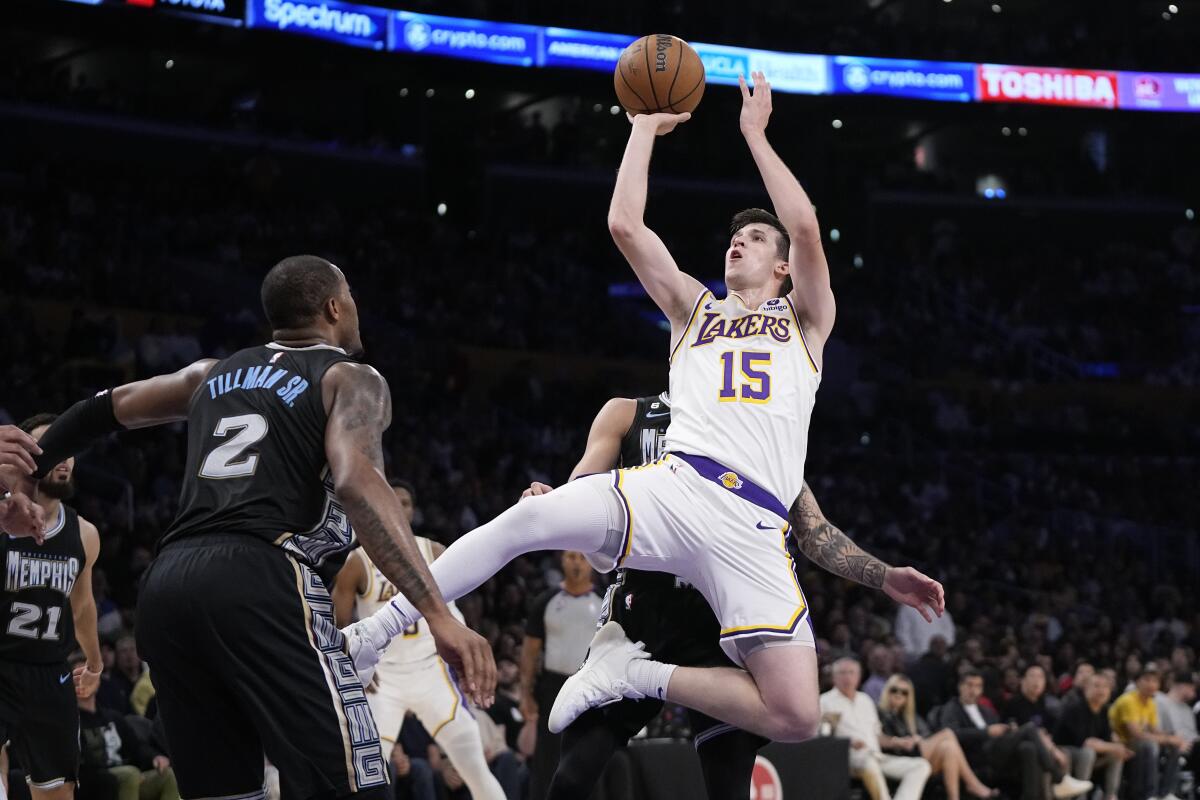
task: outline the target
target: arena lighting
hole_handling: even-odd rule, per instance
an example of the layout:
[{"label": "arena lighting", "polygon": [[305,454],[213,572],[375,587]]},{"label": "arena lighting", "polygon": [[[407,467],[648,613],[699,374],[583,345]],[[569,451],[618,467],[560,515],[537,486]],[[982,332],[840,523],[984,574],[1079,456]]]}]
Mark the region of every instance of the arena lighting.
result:
[{"label": "arena lighting", "polygon": [[991,9],[993,13],[998,14],[1002,13],[1002,8],[1000,4],[996,3],[991,5]]},{"label": "arena lighting", "polygon": [[1002,200],[1007,198],[1007,189],[1006,184],[1002,178],[995,174],[986,174],[979,177],[976,182],[976,191],[979,196],[989,200]]},{"label": "arena lighting", "polygon": [[1023,126],[1018,128],[1018,136],[1024,137],[1028,135],[1028,129]]},{"label": "arena lighting", "polygon": [[1009,126],[1003,126],[1001,130],[1002,135],[1006,137],[1011,136],[1012,130]]},{"label": "arena lighting", "polygon": [[425,95],[426,98],[433,98],[435,95],[435,91],[432,87],[426,90]]},{"label": "arena lighting", "polygon": [[1175,14],[1179,13],[1179,7],[1175,4],[1168,5],[1168,10],[1171,14]]},{"label": "arena lighting", "polygon": [[443,203],[439,203],[436,208],[436,212],[439,217],[445,216],[448,210],[447,204]]},{"label": "arena lighting", "polygon": [[405,87],[399,90],[400,97],[407,97],[409,93],[409,88]]},{"label": "arena lighting", "polygon": [[853,266],[857,269],[863,268],[864,264],[864,260],[862,254],[856,254],[853,258]]},{"label": "arena lighting", "polygon": [[1195,212],[1193,208],[1189,208],[1185,210],[1185,218],[1189,220],[1195,220]]},{"label": "arena lighting", "polygon": [[840,241],[841,235],[839,228],[832,228],[830,231],[830,240],[835,243]]},{"label": "arena lighting", "polygon": [[165,63],[164,67],[168,70],[172,69],[175,65],[175,61],[172,59],[168,59]]},{"label": "arena lighting", "polygon": [[840,129],[843,127],[843,123],[841,119],[833,119],[832,122],[832,127],[835,129]]},{"label": "arena lighting", "polygon": [[473,89],[467,89],[464,95],[467,100],[473,99],[476,95],[475,90]]},{"label": "arena lighting", "polygon": [[1172,15],[1170,11],[1165,11],[1161,14],[1163,19],[1168,21],[1172,19]]},{"label": "arena lighting", "polygon": [[621,107],[618,105],[612,105],[609,110],[611,115],[618,115],[621,111]]}]

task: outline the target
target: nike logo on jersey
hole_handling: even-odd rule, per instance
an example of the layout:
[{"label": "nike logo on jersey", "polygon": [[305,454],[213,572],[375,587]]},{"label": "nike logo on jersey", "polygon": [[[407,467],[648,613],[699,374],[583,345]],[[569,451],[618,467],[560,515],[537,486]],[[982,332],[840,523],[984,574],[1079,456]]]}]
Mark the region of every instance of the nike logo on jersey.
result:
[{"label": "nike logo on jersey", "polygon": [[59,678],[60,685],[65,684],[67,680],[71,678],[71,673],[67,673]]},{"label": "nike logo on jersey", "polygon": [[760,530],[778,530],[778,527],[768,524],[764,524],[761,522],[756,523],[756,528]]},{"label": "nike logo on jersey", "polygon": [[647,419],[653,419],[662,417],[669,416],[671,412],[666,410],[665,412],[653,413],[649,413],[649,412],[645,415]]}]

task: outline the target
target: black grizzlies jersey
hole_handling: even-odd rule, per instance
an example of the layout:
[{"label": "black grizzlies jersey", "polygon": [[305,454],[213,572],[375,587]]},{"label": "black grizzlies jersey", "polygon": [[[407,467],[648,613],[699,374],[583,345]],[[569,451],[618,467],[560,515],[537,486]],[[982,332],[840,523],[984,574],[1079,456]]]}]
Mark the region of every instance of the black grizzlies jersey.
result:
[{"label": "black grizzlies jersey", "polygon": [[0,548],[5,562],[5,581],[0,600],[0,624],[4,625],[0,639],[0,660],[37,664],[52,664],[64,662],[76,645],[70,596],[79,575],[86,564],[86,555],[81,538],[78,516],[74,510],[60,505],[59,517],[46,534],[44,543],[38,546],[33,539],[0,536]]},{"label": "black grizzlies jersey", "polygon": [[637,406],[634,420],[621,442],[618,466],[626,468],[648,464],[661,458],[664,453],[666,432],[671,420],[671,409],[665,393],[661,395],[640,398],[636,402]]},{"label": "black grizzlies jersey", "polygon": [[335,500],[325,453],[326,416],[320,382],[331,365],[352,360],[343,350],[327,345],[293,348],[272,343],[239,351],[214,366],[189,403],[187,465],[178,514],[161,544],[209,533],[242,534],[276,543],[312,566],[319,566],[327,557],[350,547],[353,535],[346,515]]}]

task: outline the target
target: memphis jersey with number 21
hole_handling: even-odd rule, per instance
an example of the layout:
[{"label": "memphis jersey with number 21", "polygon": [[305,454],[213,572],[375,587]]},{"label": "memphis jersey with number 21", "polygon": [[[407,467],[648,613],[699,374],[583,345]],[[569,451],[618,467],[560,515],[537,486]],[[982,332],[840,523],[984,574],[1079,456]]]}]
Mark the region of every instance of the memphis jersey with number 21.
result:
[{"label": "memphis jersey with number 21", "polygon": [[802,489],[809,424],[821,375],[805,343],[797,315],[788,298],[771,298],[756,309],[748,309],[733,295],[719,301],[706,291],[697,300],[685,331],[672,351],[669,377],[673,419],[667,433],[667,451],[703,455],[754,481],[788,507]]}]

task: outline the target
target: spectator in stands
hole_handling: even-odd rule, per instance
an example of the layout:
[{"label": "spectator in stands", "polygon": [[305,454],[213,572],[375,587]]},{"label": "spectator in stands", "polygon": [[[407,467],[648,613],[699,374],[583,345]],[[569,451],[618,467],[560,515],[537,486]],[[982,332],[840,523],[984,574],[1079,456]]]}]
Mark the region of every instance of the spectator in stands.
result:
[{"label": "spectator in stands", "polygon": [[1191,770],[1195,772],[1197,759],[1195,745],[1198,737],[1196,712],[1193,708],[1196,698],[1195,675],[1190,671],[1185,670],[1174,673],[1171,686],[1166,694],[1160,693],[1156,696],[1157,711],[1163,732],[1180,738],[1183,742],[1181,749]]},{"label": "spectator in stands", "polygon": [[1059,703],[1057,699],[1047,694],[1047,673],[1041,665],[1035,663],[1027,666],[1022,675],[1018,692],[1007,704],[1004,709],[1004,716],[1019,726],[1031,722],[1047,730],[1053,730],[1059,711]]},{"label": "spectator in stands", "polygon": [[833,663],[833,689],[821,695],[820,704],[823,719],[832,725],[834,735],[850,739],[850,771],[862,781],[872,800],[893,800],[886,779],[899,780],[899,785],[894,796],[895,800],[918,800],[931,773],[931,762],[919,757],[894,755],[882,749],[910,749],[913,743],[910,737],[893,737],[882,733],[880,718],[876,706],[865,693],[858,691],[861,675],[860,663],[850,658],[842,658]]},{"label": "spectator in stands", "polygon": [[916,714],[915,690],[913,685],[905,675],[896,674],[889,678],[884,687],[879,702],[879,711],[883,735],[892,737],[893,747],[884,747],[884,751],[896,755],[919,755],[930,763],[932,775],[942,774],[947,800],[960,800],[960,788],[965,788],[969,794],[979,798],[995,797],[999,793],[979,780],[967,761],[956,736],[952,730],[944,729],[932,735],[926,721]]},{"label": "spectator in stands", "polygon": [[950,646],[954,646],[956,639],[955,623],[949,609],[940,617],[935,617],[932,623],[927,623],[917,610],[903,605],[897,613],[894,628],[894,633],[910,662],[919,658],[929,650],[932,639],[939,636]]},{"label": "spectator in stands", "polygon": [[439,786],[442,780],[440,774],[440,750],[418,719],[411,712],[406,714],[392,754],[392,765],[396,778],[397,800],[437,800],[440,795]]},{"label": "spectator in stands", "polygon": [[885,684],[895,671],[893,652],[887,645],[879,644],[872,648],[868,657],[868,667],[870,671],[870,675],[863,685],[861,690],[871,698],[876,704],[880,702]]},{"label": "spectator in stands", "polygon": [[77,698],[80,714],[80,786],[106,773],[107,777],[99,780],[103,783],[116,782],[116,796],[122,800],[133,798],[140,800],[181,800],[168,756],[156,744],[148,728],[140,734],[120,712],[97,706],[95,696]]},{"label": "spectator in stands", "polygon": [[[478,709],[472,709],[480,729],[486,761],[504,790],[506,800],[523,800],[528,784],[529,773],[526,766],[506,745],[503,729]],[[463,779],[445,753],[440,751],[441,775],[446,788],[447,800],[471,800],[471,795]]]},{"label": "spectator in stands", "polygon": [[1000,723],[996,712],[980,703],[983,693],[983,677],[977,670],[967,670],[960,675],[959,696],[933,712],[937,728],[947,727],[955,732],[968,759],[978,773],[992,775],[1001,780],[1016,776],[1020,780],[1020,800],[1044,800],[1044,786],[1048,780],[1052,785],[1054,797],[1058,800],[1079,796],[1092,788],[1092,782],[1078,780],[1067,773],[1068,760],[1065,754],[1057,752],[1047,734],[1032,723],[1021,726]]},{"label": "spectator in stands", "polygon": [[131,700],[135,687],[142,678],[146,668],[138,654],[135,640],[132,634],[126,634],[117,639],[115,647],[115,660],[109,684],[100,688],[99,700],[102,705],[121,714],[136,713],[131,704]]},{"label": "spectator in stands", "polygon": [[1064,675],[1060,680],[1058,693],[1064,703],[1070,700],[1076,700],[1083,701],[1085,692],[1084,687],[1087,679],[1097,672],[1093,664],[1085,660],[1077,660],[1074,670],[1070,675]]},{"label": "spectator in stands", "polygon": [[[1121,741],[1136,753],[1131,764],[1133,787],[1132,800],[1146,800],[1150,798],[1173,797],[1180,770],[1180,752],[1186,747],[1182,737],[1165,733],[1161,729],[1155,700],[1160,684],[1160,672],[1153,664],[1143,667],[1136,679],[1135,686],[1116,700],[1109,709],[1109,723]],[[1160,755],[1163,763],[1160,771]]]},{"label": "spectator in stands", "polygon": [[547,590],[534,603],[527,620],[524,643],[521,652],[522,714],[526,720],[538,720],[536,746],[531,769],[531,800],[542,800],[558,763],[561,735],[550,734],[545,724],[549,709],[566,679],[576,671],[586,656],[601,608],[601,600],[595,589],[593,571],[584,554],[576,551],[565,551],[561,560],[563,579],[560,585]]},{"label": "spectator in stands", "polygon": [[906,671],[913,683],[916,696],[916,712],[923,717],[933,708],[942,704],[949,698],[949,692],[954,685],[953,670],[947,658],[948,644],[942,636],[935,636],[930,640],[929,649]]},{"label": "spectator in stands", "polygon": [[1104,769],[1103,800],[1116,800],[1124,763],[1134,757],[1133,751],[1123,744],[1114,740],[1106,708],[1114,689],[1111,676],[1103,673],[1095,673],[1082,678],[1072,691],[1070,698],[1064,702],[1053,736],[1055,743],[1071,757],[1071,772],[1074,777],[1091,781],[1096,766]]}]

